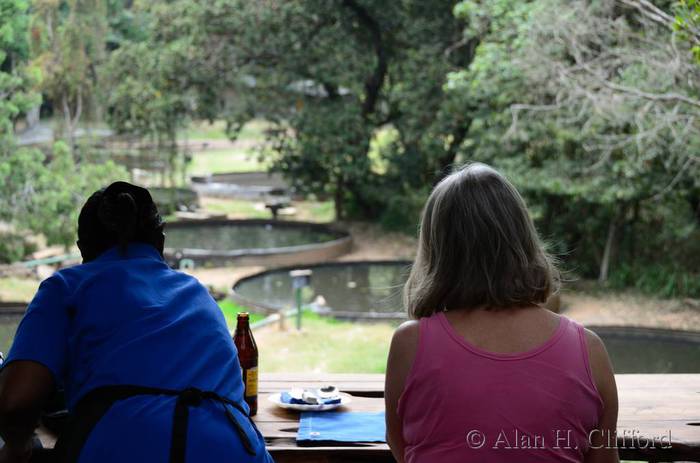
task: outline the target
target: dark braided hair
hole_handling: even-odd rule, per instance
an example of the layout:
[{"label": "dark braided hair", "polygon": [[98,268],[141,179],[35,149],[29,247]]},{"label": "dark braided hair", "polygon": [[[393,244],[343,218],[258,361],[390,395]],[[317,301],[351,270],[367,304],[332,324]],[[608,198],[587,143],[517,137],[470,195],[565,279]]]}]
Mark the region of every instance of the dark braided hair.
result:
[{"label": "dark braided hair", "polygon": [[84,261],[93,260],[105,251],[113,247],[118,246],[122,255],[126,254],[128,244],[134,242],[140,242],[153,245],[162,253],[163,240],[163,223],[153,199],[147,189],[124,182],[116,182],[103,189],[99,190],[92,194],[83,207],[80,213],[78,223],[78,231],[79,245]]}]

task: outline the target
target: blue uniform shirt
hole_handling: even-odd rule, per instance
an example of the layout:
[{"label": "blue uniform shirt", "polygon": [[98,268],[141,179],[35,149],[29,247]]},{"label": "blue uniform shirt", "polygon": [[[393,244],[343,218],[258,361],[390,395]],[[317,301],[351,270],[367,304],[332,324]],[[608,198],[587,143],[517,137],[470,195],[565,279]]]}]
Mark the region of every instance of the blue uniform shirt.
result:
[{"label": "blue uniform shirt", "polygon": [[[213,391],[248,408],[243,399],[243,387],[237,353],[221,311],[206,289],[195,278],[169,268],[154,247],[146,244],[130,244],[125,257],[114,247],[91,262],[60,270],[42,283],[19,326],[6,364],[16,360],[31,360],[44,365],[52,372],[57,384],[64,386],[69,410],[88,392],[100,386],[117,385],[136,385],[180,390],[190,387]],[[132,461],[168,462],[175,396],[137,396],[116,403],[97,424],[83,448],[79,461],[104,463]],[[187,462],[270,461],[261,435],[240,412],[229,406],[256,449],[257,457],[250,457],[243,448],[238,436],[218,403],[204,401],[201,406],[190,409],[187,449]]]}]

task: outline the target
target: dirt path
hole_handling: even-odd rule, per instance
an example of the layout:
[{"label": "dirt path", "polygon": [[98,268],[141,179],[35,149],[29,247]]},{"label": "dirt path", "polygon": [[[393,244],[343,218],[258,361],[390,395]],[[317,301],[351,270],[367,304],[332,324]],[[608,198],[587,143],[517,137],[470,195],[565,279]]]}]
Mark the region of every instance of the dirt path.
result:
[{"label": "dirt path", "polygon": [[563,307],[561,312],[586,325],[620,325],[667,328],[700,331],[700,305],[693,301],[687,300],[666,300],[638,294],[631,291],[617,292],[585,293],[580,291],[563,289],[562,294]]}]

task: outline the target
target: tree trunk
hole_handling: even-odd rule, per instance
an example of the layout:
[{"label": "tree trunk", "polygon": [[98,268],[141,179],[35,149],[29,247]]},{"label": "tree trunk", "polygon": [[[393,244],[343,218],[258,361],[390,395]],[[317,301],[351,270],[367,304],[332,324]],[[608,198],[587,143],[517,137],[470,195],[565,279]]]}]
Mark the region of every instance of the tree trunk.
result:
[{"label": "tree trunk", "polygon": [[371,75],[366,78],[365,83],[365,92],[362,107],[362,115],[365,120],[374,112],[386,76],[388,71],[388,65],[389,59],[382,34],[382,28],[377,19],[371,16],[367,9],[354,0],[344,0],[343,4],[354,12],[359,22],[369,33],[376,58],[376,65]]},{"label": "tree trunk", "polygon": [[620,222],[626,210],[625,206],[618,205],[614,214],[609,223],[607,238],[603,254],[601,261],[598,281],[603,284],[607,281],[609,274],[610,263],[616,237]]},{"label": "tree trunk", "polygon": [[344,197],[344,187],[342,179],[338,178],[336,182],[336,186],[334,194],[335,221],[344,220],[344,210],[343,205]]},{"label": "tree trunk", "polygon": [[71,150],[74,151],[76,147],[75,133],[77,129],[77,125],[81,116],[82,110],[82,93],[79,88],[77,92],[75,102],[75,108],[74,112],[71,111],[69,95],[64,94],[62,98],[62,106],[64,117],[66,132]]},{"label": "tree trunk", "polygon": [[601,262],[599,274],[599,283],[604,283],[607,281],[609,273],[609,266],[611,254],[617,228],[616,220],[614,217],[610,222],[608,230],[607,238]]}]

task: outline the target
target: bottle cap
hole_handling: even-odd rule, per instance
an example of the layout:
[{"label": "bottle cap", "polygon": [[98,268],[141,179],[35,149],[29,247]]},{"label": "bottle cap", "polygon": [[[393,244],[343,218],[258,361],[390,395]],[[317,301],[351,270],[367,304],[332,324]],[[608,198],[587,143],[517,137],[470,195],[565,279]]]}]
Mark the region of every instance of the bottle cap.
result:
[{"label": "bottle cap", "polygon": [[237,315],[238,318],[247,318],[249,317],[249,313],[247,312],[239,312]]}]

